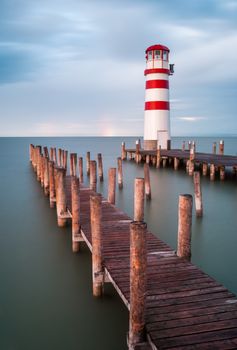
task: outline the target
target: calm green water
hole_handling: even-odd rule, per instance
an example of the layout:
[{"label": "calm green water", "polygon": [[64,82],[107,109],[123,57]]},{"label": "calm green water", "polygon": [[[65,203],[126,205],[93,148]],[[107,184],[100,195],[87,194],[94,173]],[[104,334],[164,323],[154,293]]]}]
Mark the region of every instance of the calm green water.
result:
[{"label": "calm green water", "polygon": [[[32,350],[76,349],[85,350],[90,349],[117,350],[126,349],[126,333],[128,329],[128,312],[110,285],[106,286],[105,296],[101,299],[93,299],[91,291],[91,256],[87,248],[83,247],[79,254],[71,254],[71,228],[61,229],[57,227],[55,210],[49,208],[48,200],[43,194],[29,163],[28,152],[29,143],[60,147],[83,156],[90,150],[92,160],[100,151],[103,155],[105,182],[98,185],[98,190],[107,196],[107,171],[109,167],[116,166],[116,158],[120,153],[121,141],[125,140],[127,146],[133,146],[136,138],[0,138],[0,171],[1,200],[0,220],[1,224],[0,237],[0,350]],[[236,255],[237,239],[236,229],[237,225],[237,179],[224,182],[217,181],[213,183],[202,177],[202,185],[204,204],[204,217],[197,220],[193,214],[192,261],[231,290],[237,295]],[[170,168],[157,170],[151,168],[152,200],[146,203],[145,217],[150,229],[175,249],[177,236],[177,216],[178,196],[182,193],[193,193],[192,179],[182,170],[175,172]],[[124,189],[117,192],[117,205],[132,216],[133,212],[133,182],[135,177],[143,176],[143,167],[127,161],[123,163],[124,173]],[[198,151],[211,151],[213,141],[218,141],[211,138],[196,138]],[[225,153],[237,154],[237,138],[225,138]],[[174,146],[181,146],[183,138],[175,138],[173,142]]]}]

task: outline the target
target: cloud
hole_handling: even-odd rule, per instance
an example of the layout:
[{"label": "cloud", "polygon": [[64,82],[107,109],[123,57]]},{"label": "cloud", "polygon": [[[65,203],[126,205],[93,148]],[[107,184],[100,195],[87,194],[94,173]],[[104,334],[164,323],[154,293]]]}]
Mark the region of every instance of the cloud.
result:
[{"label": "cloud", "polygon": [[181,116],[183,117],[178,117],[177,119],[182,121],[195,122],[202,120],[206,120],[207,119],[206,117],[194,116]]}]

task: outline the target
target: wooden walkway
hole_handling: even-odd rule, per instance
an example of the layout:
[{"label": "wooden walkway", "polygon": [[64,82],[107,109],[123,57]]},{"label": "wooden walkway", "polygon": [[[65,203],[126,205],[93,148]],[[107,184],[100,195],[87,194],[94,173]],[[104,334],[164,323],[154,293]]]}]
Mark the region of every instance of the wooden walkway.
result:
[{"label": "wooden walkway", "polygon": [[[237,167],[237,156],[222,155],[218,154],[207,153],[195,152],[195,163],[203,164],[204,163],[209,164],[213,164],[216,166]],[[180,160],[187,160],[190,158],[190,154],[188,150],[184,151],[183,151],[179,149],[174,149],[170,150],[161,150],[161,157],[171,158],[172,159],[177,158]],[[157,155],[157,151],[152,151],[142,150],[142,148],[139,152],[144,158],[147,154],[148,155],[152,157]],[[136,150],[137,149],[126,149],[127,153],[133,155],[131,156],[135,156]]]},{"label": "wooden walkway", "polygon": [[[149,349],[181,349],[185,350],[198,349],[202,350],[207,349],[216,350],[237,349],[237,298],[220,284],[192,264],[176,256],[174,251],[150,232],[147,232],[148,264],[147,298],[146,303],[146,328],[149,345],[138,348],[142,350]],[[129,274],[130,266],[130,237],[129,224],[132,220],[124,213],[109,203],[104,199],[102,203],[102,227],[103,261],[106,274],[129,310],[130,286]],[[82,186],[80,190],[80,203],[82,236],[91,250],[90,209],[90,196],[94,192]],[[71,196],[70,177],[67,177],[66,182],[68,211],[71,211]]]}]

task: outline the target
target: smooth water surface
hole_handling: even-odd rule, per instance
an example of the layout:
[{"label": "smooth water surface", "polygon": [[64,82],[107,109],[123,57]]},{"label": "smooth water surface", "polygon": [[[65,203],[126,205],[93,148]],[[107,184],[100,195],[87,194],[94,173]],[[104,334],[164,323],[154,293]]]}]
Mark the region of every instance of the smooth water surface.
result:
[{"label": "smooth water surface", "polygon": [[[85,245],[79,254],[71,253],[71,227],[61,229],[57,227],[55,210],[49,208],[48,199],[44,195],[29,162],[29,143],[65,148],[85,158],[86,151],[91,151],[91,159],[95,159],[98,152],[103,153],[104,173],[105,181],[98,184],[98,190],[107,196],[107,168],[116,166],[116,159],[120,154],[121,141],[125,141],[128,147],[134,147],[135,138],[0,138],[0,145],[1,226],[0,235],[0,350],[27,350],[36,349],[53,350],[90,349],[117,350],[126,349],[126,333],[128,329],[128,312],[111,285],[106,285],[105,296],[98,300],[92,297],[91,286],[91,254]],[[204,218],[196,218],[193,211],[192,261],[231,290],[237,295],[236,255],[237,239],[236,229],[237,225],[237,191],[236,180],[210,182],[208,177],[202,179],[204,210]],[[192,178],[187,175],[183,169],[176,171],[170,168],[160,169],[151,168],[152,200],[146,202],[145,219],[150,230],[176,250],[178,196],[182,193],[193,193]],[[133,212],[133,178],[143,176],[143,166],[126,160],[123,164],[124,178],[124,189],[117,192],[116,205],[132,216]],[[213,138],[197,138],[197,150],[211,152]],[[237,155],[237,138],[226,138],[225,143],[225,153]],[[174,147],[181,146],[183,138],[174,138],[173,143]]]}]

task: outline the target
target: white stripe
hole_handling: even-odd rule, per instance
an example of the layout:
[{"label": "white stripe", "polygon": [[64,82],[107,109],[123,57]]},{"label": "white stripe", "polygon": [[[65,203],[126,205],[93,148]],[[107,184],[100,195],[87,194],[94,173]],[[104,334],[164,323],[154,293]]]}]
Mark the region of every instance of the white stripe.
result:
[{"label": "white stripe", "polygon": [[146,77],[147,82],[149,80],[169,80],[169,75],[164,73],[150,73],[152,74],[147,74]]},{"label": "white stripe", "polygon": [[146,89],[145,92],[145,100],[146,102],[151,101],[164,101],[168,102],[169,100],[169,89],[163,89],[157,88],[155,89]]}]

